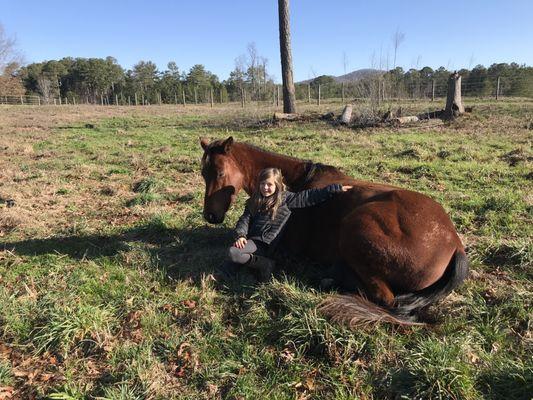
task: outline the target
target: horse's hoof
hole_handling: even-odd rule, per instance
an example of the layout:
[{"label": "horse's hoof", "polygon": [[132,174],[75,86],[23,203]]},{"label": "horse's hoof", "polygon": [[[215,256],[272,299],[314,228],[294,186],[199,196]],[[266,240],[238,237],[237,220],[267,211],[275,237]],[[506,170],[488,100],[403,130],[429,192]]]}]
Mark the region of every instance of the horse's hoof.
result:
[{"label": "horse's hoof", "polygon": [[323,280],[322,278],[319,284],[319,289],[323,291],[327,291],[333,289],[335,285],[335,279],[331,278],[324,278]]}]

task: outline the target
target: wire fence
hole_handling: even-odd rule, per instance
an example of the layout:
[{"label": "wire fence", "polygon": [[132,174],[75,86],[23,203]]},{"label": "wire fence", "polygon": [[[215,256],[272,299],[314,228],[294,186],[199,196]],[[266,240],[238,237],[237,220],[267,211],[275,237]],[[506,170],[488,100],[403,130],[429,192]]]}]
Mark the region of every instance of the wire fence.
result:
[{"label": "wire fence", "polygon": [[[419,79],[395,81],[379,76],[340,83],[336,82],[321,84],[315,82],[296,85],[296,100],[320,105],[322,101],[346,103],[360,101],[370,101],[379,103],[380,101],[429,100],[446,97],[448,89],[447,80]],[[91,97],[70,96],[47,98],[35,95],[7,96],[0,96],[0,104],[17,105],[53,105],[58,106],[88,104],[106,106],[130,106],[171,104],[176,105],[209,105],[213,107],[217,104],[229,104],[244,107],[251,104],[260,104],[278,106],[282,106],[282,85],[271,85],[264,88],[260,96],[254,96],[254,92],[248,92],[244,86],[230,96],[225,88],[218,91],[210,89],[202,96],[195,96],[192,102],[183,90],[180,96],[177,92],[172,96],[162,97],[160,93],[150,96],[140,93],[127,96],[123,94],[107,95],[100,94],[99,98]],[[462,97],[491,98],[498,99],[511,96],[533,97],[533,80],[509,77],[497,77],[481,79],[463,79],[461,85]]]}]

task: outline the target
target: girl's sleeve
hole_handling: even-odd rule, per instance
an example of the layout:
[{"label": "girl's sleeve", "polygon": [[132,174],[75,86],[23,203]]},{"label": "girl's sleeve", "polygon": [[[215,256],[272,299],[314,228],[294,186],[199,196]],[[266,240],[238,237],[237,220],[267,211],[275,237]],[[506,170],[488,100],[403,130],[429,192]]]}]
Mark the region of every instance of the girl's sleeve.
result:
[{"label": "girl's sleeve", "polygon": [[236,238],[243,237],[247,237],[251,215],[248,206],[246,206],[244,211],[240,218],[239,219],[236,225],[235,231],[236,233]]},{"label": "girl's sleeve", "polygon": [[333,196],[334,194],[342,192],[342,184],[332,184],[320,189],[310,189],[306,190],[296,193],[288,192],[286,199],[286,203],[289,208],[301,208],[313,206],[325,201]]}]

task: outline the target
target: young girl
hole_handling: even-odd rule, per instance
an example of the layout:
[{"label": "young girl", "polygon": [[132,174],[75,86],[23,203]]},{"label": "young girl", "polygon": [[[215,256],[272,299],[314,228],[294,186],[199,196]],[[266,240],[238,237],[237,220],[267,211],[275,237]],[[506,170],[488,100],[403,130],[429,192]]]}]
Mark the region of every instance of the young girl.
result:
[{"label": "young girl", "polygon": [[291,214],[291,209],[309,207],[325,201],[337,193],[349,190],[353,186],[343,186],[339,184],[333,184],[320,189],[310,189],[295,193],[286,190],[281,171],[276,168],[268,168],[261,171],[258,178],[258,186],[255,192],[247,202],[243,215],[239,219],[236,226],[236,240],[229,250],[229,259],[234,263],[246,265],[258,271],[260,280],[264,281],[269,279],[274,267],[274,262],[265,256],[268,252],[269,245],[275,240],[288,220]]}]

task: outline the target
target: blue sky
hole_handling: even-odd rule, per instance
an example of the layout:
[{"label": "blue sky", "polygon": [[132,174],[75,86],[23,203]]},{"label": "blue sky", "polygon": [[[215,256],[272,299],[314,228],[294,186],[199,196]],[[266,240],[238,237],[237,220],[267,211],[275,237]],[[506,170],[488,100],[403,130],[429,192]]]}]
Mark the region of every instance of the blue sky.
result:
[{"label": "blue sky", "polygon": [[[270,74],[280,80],[277,0],[189,1],[121,1],[0,0],[0,20],[8,34],[16,37],[18,48],[28,63],[65,57],[115,57],[123,67],[130,68],[140,60],[152,60],[164,71],[168,61],[175,61],[182,71],[197,63],[203,64],[222,80],[227,78],[238,56],[245,53],[248,43],[255,42],[259,54],[267,58]],[[442,65],[450,69],[468,68],[480,64],[489,65],[496,62],[516,62],[533,66],[533,0],[468,0],[450,3],[443,1],[406,1],[290,0],[295,81],[302,80],[323,74],[340,75],[344,73],[343,53],[347,61],[347,72],[360,68],[379,67],[380,54],[384,65],[389,53],[389,64],[392,68],[394,49],[391,38],[397,29],[406,35],[399,48],[396,65],[405,68],[429,66],[436,68]]]}]

